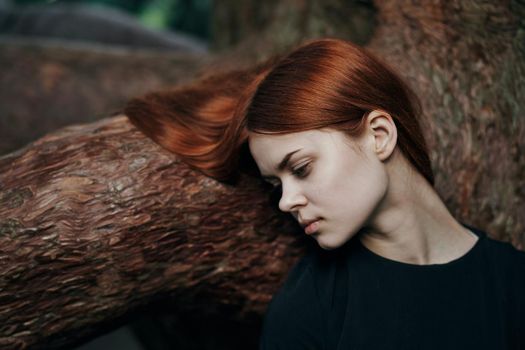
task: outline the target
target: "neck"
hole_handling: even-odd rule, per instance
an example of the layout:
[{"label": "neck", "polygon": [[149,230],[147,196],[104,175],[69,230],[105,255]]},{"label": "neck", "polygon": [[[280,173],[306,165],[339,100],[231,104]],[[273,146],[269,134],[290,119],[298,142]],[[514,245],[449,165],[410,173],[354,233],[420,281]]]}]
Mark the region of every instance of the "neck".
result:
[{"label": "neck", "polygon": [[[359,238],[364,246],[375,253],[389,259],[406,263],[421,265],[446,263],[462,256],[475,244],[478,237],[461,225],[451,214],[432,186],[418,173],[412,170],[407,166],[396,166],[390,165],[388,169],[389,183],[385,196],[366,225]],[[401,156],[397,153],[395,161],[400,161]]]}]

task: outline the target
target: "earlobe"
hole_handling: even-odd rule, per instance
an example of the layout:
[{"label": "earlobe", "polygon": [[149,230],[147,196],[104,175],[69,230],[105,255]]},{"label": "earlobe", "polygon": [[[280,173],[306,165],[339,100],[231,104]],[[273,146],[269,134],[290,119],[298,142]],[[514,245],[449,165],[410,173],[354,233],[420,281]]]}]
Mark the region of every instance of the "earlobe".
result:
[{"label": "earlobe", "polygon": [[374,145],[374,152],[382,162],[383,161],[389,158],[393,152],[397,141],[397,129],[392,117],[386,112],[379,110],[373,110],[367,117],[367,121]]}]

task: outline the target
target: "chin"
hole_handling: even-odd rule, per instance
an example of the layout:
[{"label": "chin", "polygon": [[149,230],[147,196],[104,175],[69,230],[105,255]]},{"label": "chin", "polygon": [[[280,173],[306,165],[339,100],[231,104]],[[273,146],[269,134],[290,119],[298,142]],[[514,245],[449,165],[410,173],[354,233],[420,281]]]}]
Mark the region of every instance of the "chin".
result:
[{"label": "chin", "polygon": [[314,238],[316,239],[316,240],[318,244],[322,249],[327,250],[332,250],[338,248],[343,245],[346,241],[344,240],[335,240],[333,239],[331,240],[326,237],[326,235],[320,234]]}]

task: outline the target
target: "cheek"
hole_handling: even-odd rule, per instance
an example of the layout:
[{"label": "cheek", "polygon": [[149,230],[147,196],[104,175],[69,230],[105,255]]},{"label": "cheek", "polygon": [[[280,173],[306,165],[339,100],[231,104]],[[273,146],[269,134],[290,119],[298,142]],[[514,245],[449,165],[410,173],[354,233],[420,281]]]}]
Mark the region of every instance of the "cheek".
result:
[{"label": "cheek", "polygon": [[378,205],[386,192],[385,182],[386,180],[380,169],[376,169],[368,168],[361,171],[350,174],[340,181],[333,181],[331,188],[326,189],[324,196],[328,197],[327,193],[334,193],[330,202],[326,202],[323,211],[327,220],[325,230],[316,238],[319,245],[325,249],[333,249],[342,245],[353,237],[362,227],[366,225],[375,209]]},{"label": "cheek", "polygon": [[332,207],[334,211],[341,214],[340,218],[346,221],[351,220],[361,224],[365,222],[375,208],[386,191],[386,174],[381,164],[367,163],[361,163],[359,167],[355,167],[352,171],[340,172],[340,176],[331,183],[330,188],[324,189],[326,197],[329,193],[333,193],[334,202]]}]

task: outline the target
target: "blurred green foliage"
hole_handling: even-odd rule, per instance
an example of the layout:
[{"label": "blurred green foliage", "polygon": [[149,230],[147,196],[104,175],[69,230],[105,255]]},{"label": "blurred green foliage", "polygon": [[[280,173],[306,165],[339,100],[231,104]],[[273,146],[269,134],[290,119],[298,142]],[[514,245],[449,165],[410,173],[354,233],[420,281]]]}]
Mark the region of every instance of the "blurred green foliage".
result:
[{"label": "blurred green foliage", "polygon": [[174,30],[188,34],[202,39],[207,41],[209,39],[211,3],[212,0],[13,0],[12,2],[18,5],[33,4],[84,3],[102,5],[120,9],[125,11],[137,17],[144,25],[155,29],[170,30]]}]

